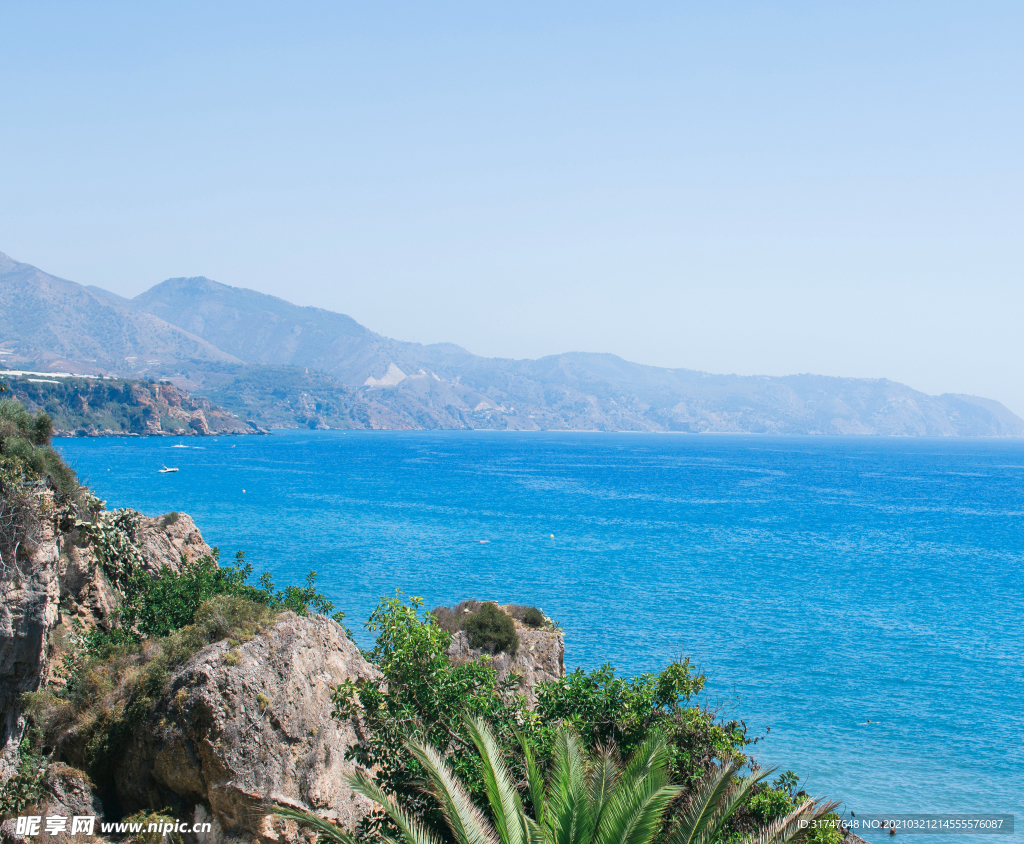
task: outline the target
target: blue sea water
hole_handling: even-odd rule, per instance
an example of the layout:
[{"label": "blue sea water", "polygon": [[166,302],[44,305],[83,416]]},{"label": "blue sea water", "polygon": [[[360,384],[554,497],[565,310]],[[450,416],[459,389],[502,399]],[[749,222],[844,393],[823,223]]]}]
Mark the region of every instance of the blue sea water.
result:
[{"label": "blue sea water", "polygon": [[[537,604],[566,628],[566,668],[611,663],[625,675],[659,669],[675,656],[688,655],[708,674],[707,702],[748,724],[759,761],[797,771],[810,793],[833,796],[857,813],[978,812],[1015,813],[1019,831],[1006,842],[1024,840],[1024,446],[1010,441],[452,432],[285,432],[265,438],[56,440],[57,448],[111,507],[132,506],[154,516],[174,509],[188,512],[226,560],[242,548],[258,571],[270,570],[278,584],[301,581],[312,568],[365,647],[370,639],[360,626],[380,597],[399,589],[424,598],[428,607],[472,597]],[[163,464],[181,467],[177,474],[156,474]]]}]

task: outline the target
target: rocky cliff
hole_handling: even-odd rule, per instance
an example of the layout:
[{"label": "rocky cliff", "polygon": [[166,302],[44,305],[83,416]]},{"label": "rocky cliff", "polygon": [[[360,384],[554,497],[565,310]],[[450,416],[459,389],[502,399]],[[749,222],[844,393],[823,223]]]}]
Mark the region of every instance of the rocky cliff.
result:
[{"label": "rocky cliff", "polygon": [[[0,582],[0,770],[0,778],[11,776],[17,763],[18,749],[26,724],[20,714],[20,700],[23,693],[36,690],[52,669],[53,644],[76,618],[86,626],[106,625],[119,600],[108,580],[85,530],[72,524],[62,530],[51,495],[41,493],[39,503],[40,519],[31,557]],[[183,554],[189,562],[211,552],[191,518],[182,513],[156,520],[128,510],[126,521],[134,526],[134,539],[146,569],[155,574],[164,565],[178,571]]]},{"label": "rocky cliff", "polygon": [[[564,636],[560,630],[537,629],[530,627],[513,617],[513,622],[520,642],[514,657],[501,651],[490,658],[501,680],[513,673],[519,680],[519,688],[531,709],[536,705],[535,689],[538,683],[552,681],[564,676]],[[471,648],[467,633],[460,630],[454,634],[448,653],[453,662],[463,662],[480,658],[486,654],[486,650]],[[502,605],[501,609],[511,616],[510,607]]]},{"label": "rocky cliff", "polygon": [[15,398],[31,412],[46,411],[53,421],[56,436],[108,436],[129,434],[151,436],[196,436],[253,434],[261,432],[257,427],[220,408],[208,399],[195,397],[185,390],[166,383],[120,379],[72,377],[47,373],[20,373],[0,370],[0,385],[6,396]]}]

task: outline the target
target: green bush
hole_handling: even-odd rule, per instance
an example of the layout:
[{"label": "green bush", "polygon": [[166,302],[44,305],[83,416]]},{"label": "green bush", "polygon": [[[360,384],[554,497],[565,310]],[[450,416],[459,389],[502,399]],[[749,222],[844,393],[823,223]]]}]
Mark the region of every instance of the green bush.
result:
[{"label": "green bush", "polygon": [[32,415],[17,401],[6,399],[0,401],[0,466],[6,465],[12,477],[19,476],[25,481],[43,480],[51,488],[58,503],[67,503],[72,501],[80,488],[75,475],[50,445],[53,428],[52,420],[44,411]]},{"label": "green bush", "polygon": [[467,616],[463,621],[461,627],[468,635],[470,647],[485,649],[492,654],[502,652],[514,656],[518,650],[519,640],[513,620],[494,602],[485,602],[478,611]]},{"label": "green bush", "polygon": [[160,523],[162,527],[167,527],[176,523],[179,518],[179,513],[176,511],[172,511],[161,517]]},{"label": "green bush", "polygon": [[546,622],[546,618],[543,612],[534,606],[524,607],[521,620],[526,626],[537,629],[543,627]]}]

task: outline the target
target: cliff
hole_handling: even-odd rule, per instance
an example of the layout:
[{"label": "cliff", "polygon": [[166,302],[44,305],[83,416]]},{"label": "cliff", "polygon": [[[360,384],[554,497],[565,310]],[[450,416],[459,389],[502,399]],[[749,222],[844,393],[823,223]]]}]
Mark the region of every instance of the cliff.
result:
[{"label": "cliff", "polygon": [[564,636],[559,629],[536,629],[513,617],[510,604],[500,608],[512,618],[519,641],[518,647],[514,656],[501,652],[491,655],[481,648],[471,648],[467,632],[460,630],[454,633],[447,655],[456,663],[479,659],[488,654],[500,680],[513,674],[518,680],[518,688],[532,710],[536,704],[535,689],[538,683],[552,681],[564,676]]},{"label": "cliff", "polygon": [[0,382],[6,396],[16,399],[32,412],[45,411],[53,420],[56,436],[170,435],[179,436],[235,435],[261,433],[257,427],[220,408],[208,399],[193,396],[185,390],[166,383],[119,379],[69,377],[43,373],[17,373],[0,371]]},{"label": "cliff", "polygon": [[[67,636],[74,620],[88,627],[109,627],[110,616],[120,601],[101,564],[85,529],[66,522],[61,530],[61,514],[49,493],[41,493],[38,502],[40,517],[31,555],[4,574],[0,590],[0,778],[11,776],[17,765],[19,747],[26,725],[21,713],[21,696],[39,688],[51,675],[60,642]],[[191,562],[211,552],[189,515],[179,514],[173,519],[153,519],[131,511],[122,511],[124,524],[131,525],[133,542],[147,571],[154,575],[163,565],[178,571],[182,557]]]}]

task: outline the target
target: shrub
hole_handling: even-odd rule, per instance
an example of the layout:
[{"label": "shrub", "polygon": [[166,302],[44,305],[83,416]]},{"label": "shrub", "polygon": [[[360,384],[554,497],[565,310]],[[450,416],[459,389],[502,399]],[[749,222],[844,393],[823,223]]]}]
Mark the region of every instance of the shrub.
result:
[{"label": "shrub", "polygon": [[462,629],[468,633],[470,647],[484,649],[491,653],[507,652],[510,656],[515,656],[519,643],[513,620],[493,602],[485,602],[478,611],[467,616],[462,623]]},{"label": "shrub", "polygon": [[465,600],[453,607],[440,606],[432,610],[430,614],[437,625],[453,635],[460,630],[463,621],[467,615],[479,611],[482,602],[474,600]]},{"label": "shrub", "polygon": [[0,818],[7,818],[22,813],[24,809],[38,802],[46,794],[45,781],[45,770],[41,767],[39,759],[26,754],[23,749],[19,766],[15,773],[0,785]]},{"label": "shrub", "polygon": [[542,611],[534,606],[524,608],[521,620],[525,625],[536,629],[545,625],[546,618]]},{"label": "shrub", "polygon": [[167,527],[176,523],[179,518],[179,513],[176,511],[172,511],[161,517],[160,523],[162,527]]}]

